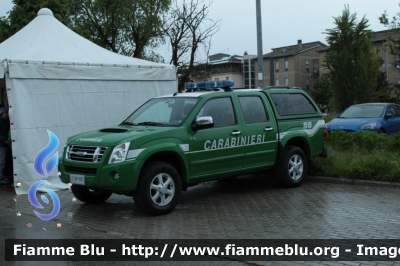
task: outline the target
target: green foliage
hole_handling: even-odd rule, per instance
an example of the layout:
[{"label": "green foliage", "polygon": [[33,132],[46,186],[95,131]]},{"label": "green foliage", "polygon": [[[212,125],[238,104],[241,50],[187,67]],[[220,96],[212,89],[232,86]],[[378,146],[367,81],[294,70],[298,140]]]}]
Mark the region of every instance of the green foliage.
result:
[{"label": "green foliage", "polygon": [[95,1],[89,0],[71,0],[71,14],[72,28],[78,33],[89,39],[100,46],[118,53],[144,59],[151,59],[159,61],[164,61],[159,55],[154,54],[149,48],[154,48],[164,41],[162,31],[163,17],[168,11],[172,0],[99,0]]},{"label": "green foliage", "polygon": [[400,182],[400,135],[395,135],[390,137],[384,134],[379,134],[367,131],[350,133],[342,131],[334,131],[329,134],[327,144],[328,150],[328,154],[327,158],[314,158],[312,161],[311,174],[315,175],[337,177],[342,177],[354,179],[361,179],[383,181],[393,181]]},{"label": "green foliage", "polygon": [[10,25],[9,18],[7,17],[0,17],[0,43],[9,38],[9,36],[11,36],[9,32],[10,30]]},{"label": "green foliage", "polygon": [[125,1],[107,1],[99,0],[101,1],[81,0],[71,0],[71,5],[70,9],[71,15],[71,26],[74,31],[102,47],[115,52],[122,50],[119,46],[119,44],[123,38],[122,35],[121,26],[123,22],[123,15],[119,15],[126,9],[124,7]]},{"label": "green foliage", "polygon": [[343,131],[338,130],[336,131],[332,131],[329,135],[329,143],[334,143],[336,149],[344,151],[353,149],[357,148],[367,150],[365,151],[378,150],[382,149],[387,145],[391,138],[384,134],[378,134],[375,132],[366,131],[362,132],[354,132],[350,133]]},{"label": "green foliage", "polygon": [[371,95],[371,101],[374,102],[398,102],[398,98],[396,92],[391,89],[386,77],[386,73],[384,72],[380,72],[378,76],[376,88],[374,90]]},{"label": "green foliage", "polygon": [[[387,11],[383,11],[385,12],[379,17],[380,23],[384,25],[394,32],[395,33],[400,34],[400,12],[395,15],[390,19],[388,14]],[[397,38],[391,39],[388,43],[387,45],[389,46],[390,50],[393,55],[400,56],[400,39],[398,36]]]},{"label": "green foliage", "polygon": [[327,123],[331,121],[332,119],[336,118],[337,114],[338,113],[332,112],[328,113],[327,115],[323,116],[325,123]]},{"label": "green foliage", "polygon": [[13,0],[14,6],[10,12],[8,17],[4,17],[0,18],[0,43],[4,41],[10,37],[21,29],[34,19],[37,15],[38,11],[42,8],[46,7],[52,10],[53,14],[59,21],[68,26],[69,24],[69,8],[70,0]]},{"label": "green foliage", "polygon": [[325,58],[326,67],[330,70],[330,75],[332,87],[332,99],[330,103],[334,109],[338,111],[343,110],[349,106],[358,103],[372,102],[373,98],[373,94],[377,86],[378,77],[380,72],[381,59],[372,44],[372,35],[369,29],[368,21],[364,16],[359,23],[356,20],[356,14],[351,14],[348,5],[344,10],[342,16],[334,18],[336,27],[332,29],[327,29],[327,41],[330,47]]},{"label": "green foliage", "polygon": [[331,89],[331,84],[329,76],[329,74],[324,74],[326,75],[322,75],[316,79],[313,88],[312,92],[312,96],[316,103],[324,105],[329,105],[329,102],[332,96]]}]

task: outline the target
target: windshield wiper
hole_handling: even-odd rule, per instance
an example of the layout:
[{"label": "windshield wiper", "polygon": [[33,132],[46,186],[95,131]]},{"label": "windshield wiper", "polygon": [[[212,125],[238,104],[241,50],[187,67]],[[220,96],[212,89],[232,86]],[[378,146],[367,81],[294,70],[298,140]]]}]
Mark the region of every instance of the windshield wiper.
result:
[{"label": "windshield wiper", "polygon": [[125,121],[119,124],[120,125],[136,125],[134,123],[127,121]]},{"label": "windshield wiper", "polygon": [[148,121],[146,122],[142,122],[135,124],[138,125],[145,125],[154,126],[158,126],[163,127],[164,125],[164,124],[157,122],[152,122]]}]

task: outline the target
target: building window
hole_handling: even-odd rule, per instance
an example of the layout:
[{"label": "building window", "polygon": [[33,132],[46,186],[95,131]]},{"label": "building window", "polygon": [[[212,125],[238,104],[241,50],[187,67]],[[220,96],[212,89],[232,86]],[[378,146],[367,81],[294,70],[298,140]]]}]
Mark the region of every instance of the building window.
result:
[{"label": "building window", "polygon": [[288,58],[285,58],[285,71],[288,71]]},{"label": "building window", "polygon": [[309,77],[306,78],[306,82],[307,90],[311,89],[310,88],[309,79]]},{"label": "building window", "polygon": [[318,69],[319,67],[319,60],[318,59],[314,59],[313,61],[314,67],[314,69]]},{"label": "building window", "polygon": [[219,78],[215,78],[215,81],[219,81]]},{"label": "building window", "polygon": [[314,66],[313,66],[314,68],[313,73],[314,71],[314,76],[315,78],[319,77],[319,61],[318,59],[314,59],[313,62]]},{"label": "building window", "polygon": [[278,77],[275,81],[275,85],[278,86],[279,86],[279,81]]},{"label": "building window", "polygon": [[275,61],[275,72],[279,72],[279,62],[277,58]]},{"label": "building window", "polygon": [[227,75],[226,80],[229,80],[229,76],[228,77]]},{"label": "building window", "polygon": [[306,60],[306,72],[309,73],[309,60]]},{"label": "building window", "polygon": [[288,87],[289,83],[289,80],[286,76],[285,81],[285,85],[287,85]]}]

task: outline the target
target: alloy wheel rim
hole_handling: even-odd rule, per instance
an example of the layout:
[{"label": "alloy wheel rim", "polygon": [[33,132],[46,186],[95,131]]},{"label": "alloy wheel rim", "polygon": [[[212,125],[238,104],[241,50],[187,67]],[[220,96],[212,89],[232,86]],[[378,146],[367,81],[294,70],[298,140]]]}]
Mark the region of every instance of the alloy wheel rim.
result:
[{"label": "alloy wheel rim", "polygon": [[290,158],[288,165],[288,171],[290,178],[294,181],[298,181],[301,177],[303,173],[303,169],[304,167],[302,158],[297,153]]},{"label": "alloy wheel rim", "polygon": [[163,173],[159,173],[161,174],[156,175],[151,182],[150,189],[150,197],[153,203],[158,206],[165,206],[171,202],[174,196],[175,192],[175,184],[173,179],[169,174]]}]

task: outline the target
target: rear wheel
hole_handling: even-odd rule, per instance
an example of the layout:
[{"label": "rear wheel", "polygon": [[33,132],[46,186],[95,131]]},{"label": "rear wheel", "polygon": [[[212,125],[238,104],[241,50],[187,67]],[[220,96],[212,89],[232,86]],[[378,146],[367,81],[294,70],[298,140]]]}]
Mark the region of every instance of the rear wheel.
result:
[{"label": "rear wheel", "polygon": [[385,130],[382,128],[378,130],[378,134],[386,134]]},{"label": "rear wheel", "polygon": [[179,202],[181,194],[181,179],[177,170],[170,164],[163,162],[152,162],[147,164],[142,171],[134,196],[134,201],[137,207],[143,212],[152,215],[161,215],[169,213],[176,207]]},{"label": "rear wheel", "polygon": [[287,146],[284,150],[284,154],[282,159],[278,165],[275,171],[275,175],[278,182],[282,185],[286,187],[297,187],[301,185],[306,176],[307,170],[307,160],[304,151],[300,148],[296,146]]},{"label": "rear wheel", "polygon": [[75,197],[79,200],[86,203],[95,204],[103,203],[105,201],[112,195],[112,193],[102,189],[89,189],[89,188],[73,184],[71,188],[72,191]]}]

